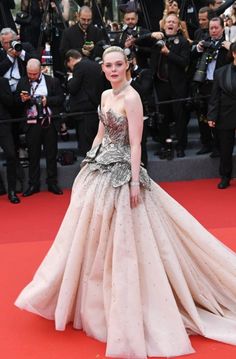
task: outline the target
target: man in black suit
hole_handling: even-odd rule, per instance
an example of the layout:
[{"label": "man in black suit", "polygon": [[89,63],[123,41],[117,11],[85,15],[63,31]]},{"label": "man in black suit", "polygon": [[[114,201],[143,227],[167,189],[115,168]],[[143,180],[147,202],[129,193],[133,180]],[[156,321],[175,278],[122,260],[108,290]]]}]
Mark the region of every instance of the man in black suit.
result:
[{"label": "man in black suit", "polygon": [[70,95],[70,112],[95,112],[78,116],[75,121],[79,150],[79,154],[82,156],[86,156],[87,151],[91,148],[93,141],[98,129],[99,119],[98,121],[97,109],[100,102],[101,94],[103,90],[103,79],[100,65],[96,62],[84,57],[76,50],[69,50],[66,54],[66,59],[65,61],[68,68],[72,73],[72,77],[68,82],[68,91]]},{"label": "man in black suit", "polygon": [[47,174],[47,180],[48,190],[55,194],[61,194],[63,193],[57,184],[57,136],[60,126],[60,121],[50,117],[58,114],[62,110],[62,106],[64,99],[64,95],[58,79],[45,75],[41,71],[41,65],[39,60],[35,59],[30,59],[27,64],[27,76],[21,78],[17,86],[17,90],[16,95],[17,101],[23,105],[24,111],[27,118],[24,128],[26,132],[26,138],[29,154],[29,187],[23,194],[24,197],[30,196],[35,193],[40,191],[40,168],[41,146],[43,144],[46,158]]},{"label": "man in black suit", "polygon": [[[166,17],[164,25],[164,34],[160,32],[154,33],[158,41],[152,50],[151,61],[151,68],[153,73],[158,99],[160,101],[182,98],[186,97],[187,93],[187,80],[186,69],[189,63],[190,53],[190,46],[188,41],[178,32],[180,27],[180,20],[175,14],[171,14]],[[160,155],[161,158],[165,158],[166,148],[166,139],[170,137],[170,130],[169,126],[171,122],[175,121],[175,129],[177,141],[176,148],[177,157],[184,157],[187,143],[187,117],[185,108],[182,102],[177,102],[172,104],[162,105],[160,107],[160,112],[164,115],[164,119],[159,124],[159,133],[161,145],[162,147]]]},{"label": "man in black suit", "polygon": [[[205,42],[201,41],[196,45],[192,52],[193,57],[199,58],[199,62],[197,66],[197,72],[204,74],[203,78],[198,79],[194,76],[193,80],[198,84],[198,95],[207,96],[211,93],[213,82],[214,71],[229,62],[228,57],[228,44],[225,40],[224,35],[224,25],[222,19],[217,17],[210,20],[209,25],[209,36],[206,40],[210,47],[205,47]],[[199,155],[211,152],[211,157],[219,157],[217,134],[215,131],[208,126],[207,117],[208,104],[209,98],[207,97],[201,100],[201,105],[197,110],[197,114],[202,145],[200,149],[197,153]],[[207,64],[206,71],[202,71],[201,66],[201,62]],[[208,59],[204,61],[204,56]]]},{"label": "man in black suit", "polygon": [[138,12],[128,8],[125,13],[123,20],[124,24],[122,33],[121,33],[118,45],[123,48],[128,48],[131,52],[135,54],[137,61],[138,66],[145,68],[149,68],[148,60],[150,57],[150,46],[145,46],[147,42],[146,38],[142,39],[143,35],[150,34],[150,31],[138,25]]},{"label": "man in black suit", "polygon": [[236,120],[236,45],[235,41],[230,48],[233,58],[232,64],[229,64],[222,67],[215,71],[215,75],[207,116],[209,126],[215,128],[218,134],[220,153],[220,162],[219,171],[221,178],[218,188],[223,189],[227,188],[230,184],[232,172],[232,156],[235,138]]},{"label": "man in black suit", "polygon": [[[1,87],[0,96],[0,144],[6,156],[7,172],[8,193],[8,197],[11,203],[16,204],[20,202],[20,201],[16,194],[16,157],[13,139],[11,131],[11,125],[7,123],[2,123],[1,125],[1,120],[6,120],[10,118],[9,109],[13,104],[13,97],[11,93],[10,87],[7,80],[1,77],[0,78],[0,89]],[[0,176],[0,196],[6,193],[1,175]]]},{"label": "man in black suit", "polygon": [[[33,57],[37,57],[35,50],[30,43],[21,43],[15,31],[10,28],[3,28],[0,33],[0,39],[2,47],[0,50],[0,75],[8,80],[13,96],[20,78],[26,74],[26,65],[28,60]],[[19,137],[20,133],[19,124],[14,122],[12,127],[13,135],[16,151],[18,151],[20,147],[20,142]],[[16,118],[20,116],[20,110],[19,106],[15,103],[10,110],[11,116],[12,118]]]},{"label": "man in black suit", "polygon": [[92,59],[96,57],[95,51],[95,47],[97,43],[103,39],[103,35],[101,30],[92,24],[92,13],[91,9],[87,6],[82,6],[78,13],[78,22],[74,25],[64,30],[62,36],[60,47],[60,52],[63,57],[64,58],[67,51],[71,49],[75,49],[82,53],[83,55]]},{"label": "man in black suit", "polygon": [[[27,62],[30,58],[37,57],[35,50],[30,43],[21,43],[15,31],[10,28],[3,28],[0,33],[0,39],[2,47],[0,50],[0,76],[8,79],[12,92],[14,93],[16,89],[17,84],[20,78],[26,74],[26,66]],[[15,42],[15,46],[13,46]]]}]

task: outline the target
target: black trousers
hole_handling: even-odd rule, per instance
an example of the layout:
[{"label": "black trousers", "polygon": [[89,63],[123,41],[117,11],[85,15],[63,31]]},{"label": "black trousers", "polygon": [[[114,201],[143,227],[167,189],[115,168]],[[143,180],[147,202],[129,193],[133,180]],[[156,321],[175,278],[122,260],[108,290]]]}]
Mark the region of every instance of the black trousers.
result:
[{"label": "black trousers", "polygon": [[231,178],[232,170],[232,161],[233,155],[232,157],[234,147],[235,135],[235,129],[218,129],[217,131],[219,142],[220,155],[220,159],[219,172],[221,177],[224,177]]},{"label": "black trousers", "polygon": [[79,155],[85,157],[87,152],[90,150],[94,139],[96,135],[97,134],[99,121],[98,116],[95,112],[94,114],[87,114],[79,117],[75,119],[75,126],[77,138],[78,143]]},{"label": "black trousers", "polygon": [[[205,98],[202,98],[199,106],[196,112],[198,120],[200,134],[200,138],[202,145],[203,145],[210,148],[219,148],[218,132],[214,128],[210,128],[208,124],[207,118],[208,106],[209,97]],[[209,96],[211,93],[212,89],[213,81],[206,81],[200,86],[199,90],[199,94],[203,96]]]},{"label": "black trousers", "polygon": [[[176,102],[171,104],[166,104],[160,105],[159,110],[160,108],[160,113],[164,115],[164,119],[159,125],[159,130],[160,142],[164,147],[166,139],[170,137],[170,128],[169,126],[171,122],[175,122],[175,133],[177,140],[176,149],[185,149],[187,145],[187,113],[185,107],[182,102]],[[155,84],[157,92],[158,100],[161,101],[171,100],[174,98],[181,98],[186,96],[180,93],[177,96],[177,90],[173,91],[168,82],[165,82],[156,80]]]},{"label": "black trousers", "polygon": [[11,135],[10,130],[6,135],[0,136],[0,145],[2,148],[6,157],[7,173],[8,192],[11,191],[15,191],[16,189],[16,175],[17,177],[16,170],[16,166],[17,162],[16,157],[15,148],[12,133]]},{"label": "black trousers", "polygon": [[26,134],[26,140],[28,148],[29,158],[29,185],[40,186],[40,168],[41,148],[42,144],[45,153],[47,174],[47,184],[49,185],[57,183],[57,131],[53,124],[46,128],[42,128],[40,124],[31,124]]}]

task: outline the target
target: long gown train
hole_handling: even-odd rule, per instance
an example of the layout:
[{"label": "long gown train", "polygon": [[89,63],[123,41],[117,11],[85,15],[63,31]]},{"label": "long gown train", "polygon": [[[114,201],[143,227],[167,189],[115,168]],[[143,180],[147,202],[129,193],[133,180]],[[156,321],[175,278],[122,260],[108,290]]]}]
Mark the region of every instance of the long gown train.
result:
[{"label": "long gown train", "polygon": [[128,127],[127,118],[110,110],[100,116],[105,126],[105,135],[102,145],[90,151],[80,172],[73,185],[71,201],[54,243],[38,269],[32,281],[21,293],[15,303],[19,307],[55,321],[56,330],[64,330],[67,323],[72,322],[75,328],[82,329],[90,336],[107,343],[106,355],[111,357],[144,359],[148,356],[177,356],[194,352],[188,334],[197,334],[220,341],[236,345],[236,255],[213,236],[186,210],[148,177],[144,169],[140,168],[140,181],[142,185],[140,205],[134,209],[130,209],[130,151],[128,139]]}]

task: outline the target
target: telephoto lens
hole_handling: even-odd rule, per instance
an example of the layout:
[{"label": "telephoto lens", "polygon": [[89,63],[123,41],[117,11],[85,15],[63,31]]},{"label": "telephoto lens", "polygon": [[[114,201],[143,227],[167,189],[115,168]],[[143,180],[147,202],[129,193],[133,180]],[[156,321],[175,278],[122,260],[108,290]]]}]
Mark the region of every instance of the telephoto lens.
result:
[{"label": "telephoto lens", "polygon": [[166,141],[166,159],[169,160],[173,160],[174,156],[173,149],[173,143],[171,138],[167,138]]}]

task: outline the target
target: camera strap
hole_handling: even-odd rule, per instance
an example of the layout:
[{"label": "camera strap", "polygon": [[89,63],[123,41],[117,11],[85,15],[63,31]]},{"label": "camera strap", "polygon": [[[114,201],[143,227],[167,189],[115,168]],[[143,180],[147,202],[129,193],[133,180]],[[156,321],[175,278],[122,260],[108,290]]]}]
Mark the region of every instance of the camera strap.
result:
[{"label": "camera strap", "polygon": [[[36,81],[32,81],[30,86],[31,90],[31,94],[33,98],[35,94],[37,89],[38,88],[40,83],[42,79],[42,77],[41,77]],[[32,85],[33,82],[37,82],[36,86],[34,88]]]}]

